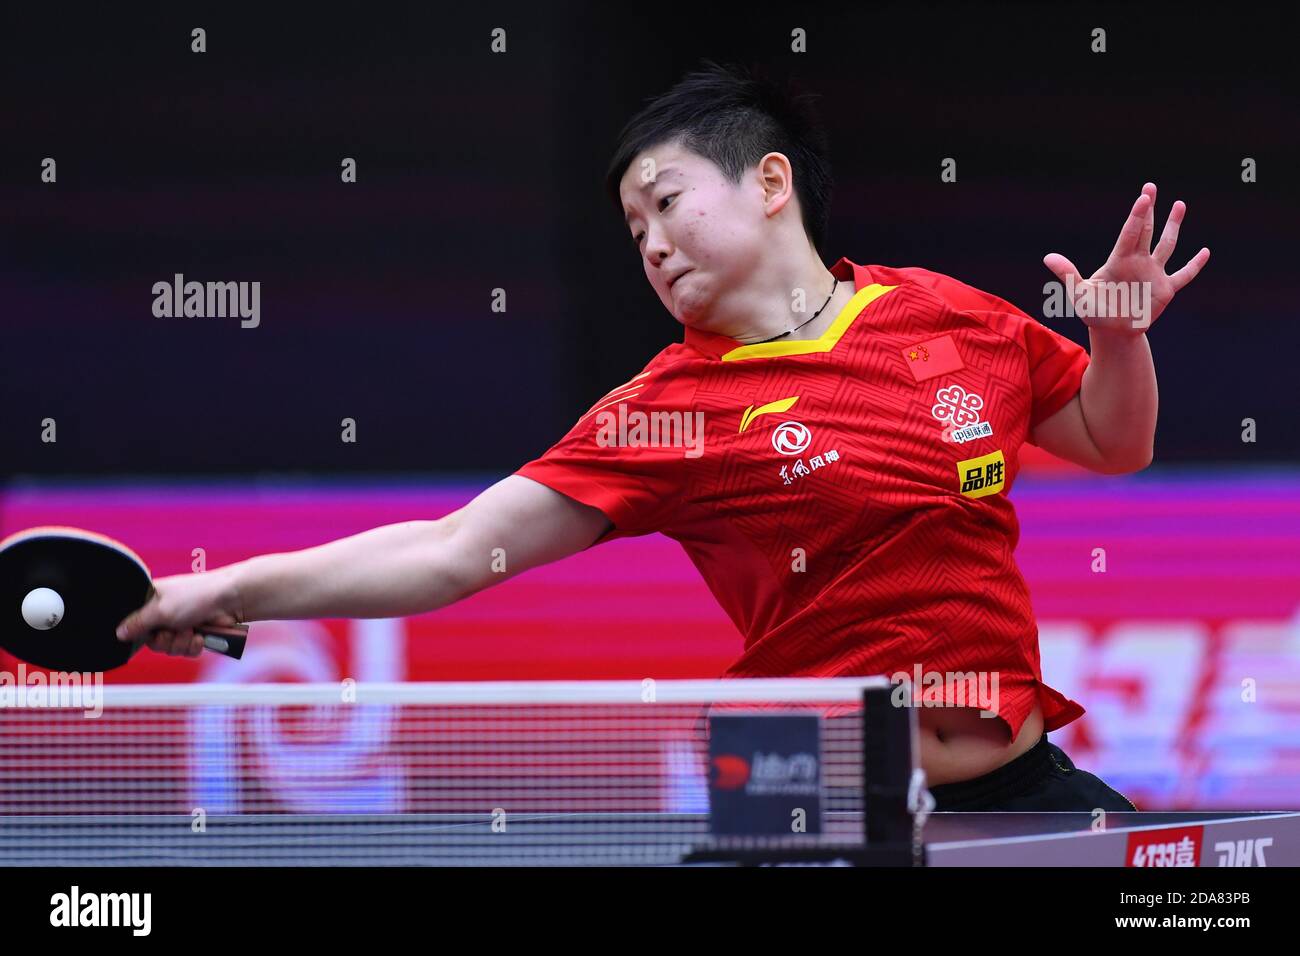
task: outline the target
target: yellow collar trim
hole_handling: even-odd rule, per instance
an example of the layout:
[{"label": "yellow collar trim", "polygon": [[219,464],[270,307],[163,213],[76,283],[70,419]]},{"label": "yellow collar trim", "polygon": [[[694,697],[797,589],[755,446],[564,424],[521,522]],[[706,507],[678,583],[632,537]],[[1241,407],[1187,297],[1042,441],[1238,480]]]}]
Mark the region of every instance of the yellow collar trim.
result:
[{"label": "yellow collar trim", "polygon": [[893,290],[897,286],[887,286],[873,283],[858,290],[827,330],[816,340],[799,340],[788,342],[770,342],[741,346],[721,355],[721,361],[737,361],[749,359],[796,355],[831,351],[861,312],[876,299]]}]

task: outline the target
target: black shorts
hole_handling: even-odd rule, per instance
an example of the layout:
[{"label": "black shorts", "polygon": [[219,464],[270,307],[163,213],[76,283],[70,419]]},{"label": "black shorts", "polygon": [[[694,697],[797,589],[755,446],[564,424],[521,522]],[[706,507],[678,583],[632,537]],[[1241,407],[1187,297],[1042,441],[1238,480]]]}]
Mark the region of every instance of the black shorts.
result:
[{"label": "black shorts", "polygon": [[1091,773],[1076,768],[1068,756],[1044,734],[1038,743],[1028,751],[989,773],[970,780],[928,787],[936,802],[935,811],[996,811],[1011,812],[1066,811],[1089,812],[1098,809],[1110,811],[1133,811],[1137,809],[1128,799]]}]

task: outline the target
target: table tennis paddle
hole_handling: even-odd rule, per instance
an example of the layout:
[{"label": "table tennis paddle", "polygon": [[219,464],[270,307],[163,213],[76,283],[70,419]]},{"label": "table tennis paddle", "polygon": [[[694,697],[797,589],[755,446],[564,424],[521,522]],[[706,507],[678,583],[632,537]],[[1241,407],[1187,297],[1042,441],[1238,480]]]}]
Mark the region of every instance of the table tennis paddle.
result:
[{"label": "table tennis paddle", "polygon": [[[72,527],[46,526],[21,531],[0,541],[0,646],[18,658],[36,666],[57,671],[104,671],[125,665],[145,641],[128,642],[117,639],[115,629],[126,616],[146,603],[154,593],[150,572],[140,557],[120,542],[105,536]],[[243,655],[248,627],[206,624],[193,629],[204,638],[204,648],[237,659]],[[48,629],[38,629],[27,622],[23,609],[24,602],[36,589],[51,589],[62,599],[63,612]]]}]

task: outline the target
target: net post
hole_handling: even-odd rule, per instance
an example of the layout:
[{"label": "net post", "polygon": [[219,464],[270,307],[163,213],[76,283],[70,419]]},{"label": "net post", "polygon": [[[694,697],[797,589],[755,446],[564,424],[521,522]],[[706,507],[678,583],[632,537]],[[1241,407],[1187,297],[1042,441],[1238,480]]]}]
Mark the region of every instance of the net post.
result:
[{"label": "net post", "polygon": [[909,788],[915,764],[916,718],[911,706],[895,707],[891,700],[892,686],[864,688],[862,715],[863,724],[862,749],[864,840],[867,845],[910,843],[914,838],[913,823],[909,806]]}]

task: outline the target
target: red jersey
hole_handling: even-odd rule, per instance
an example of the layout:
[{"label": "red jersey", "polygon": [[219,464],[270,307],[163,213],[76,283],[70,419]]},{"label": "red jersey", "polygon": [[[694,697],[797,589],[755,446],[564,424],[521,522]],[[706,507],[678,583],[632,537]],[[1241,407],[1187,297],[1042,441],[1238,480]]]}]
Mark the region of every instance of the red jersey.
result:
[{"label": "red jersey", "polygon": [[[1042,682],[1037,630],[1027,585],[1013,559],[1020,528],[1008,494],[1017,473],[1019,452],[1033,428],[1076,396],[1089,358],[1085,350],[1001,299],[923,268],[862,267],[842,258],[830,271],[856,287],[855,296],[818,340],[742,345],[727,337],[686,328],[684,341],[665,348],[637,375],[599,400],[557,444],[516,472],[604,512],[615,527],[600,540],[659,532],[679,541],[744,639],[744,650],[725,676],[833,676],[983,674],[996,681],[996,710],[1015,736],[1037,700],[1049,732],[1081,716],[1084,708]],[[943,682],[943,700],[954,706],[953,684]]]}]

